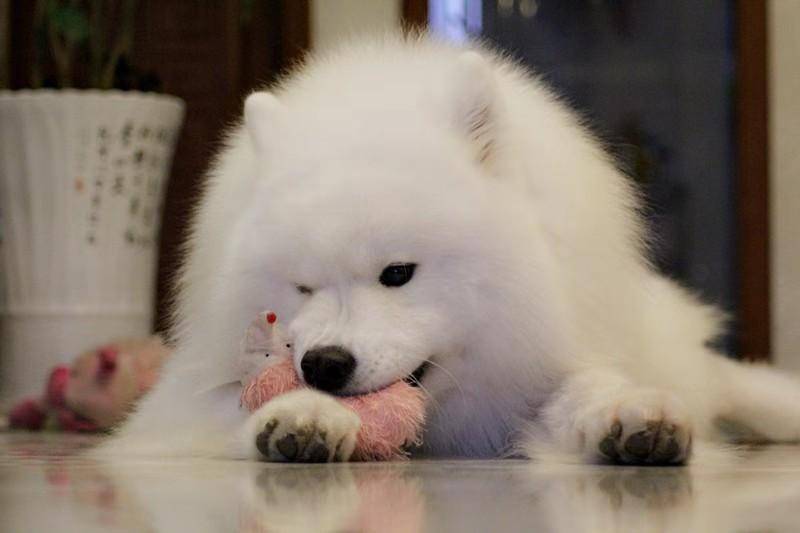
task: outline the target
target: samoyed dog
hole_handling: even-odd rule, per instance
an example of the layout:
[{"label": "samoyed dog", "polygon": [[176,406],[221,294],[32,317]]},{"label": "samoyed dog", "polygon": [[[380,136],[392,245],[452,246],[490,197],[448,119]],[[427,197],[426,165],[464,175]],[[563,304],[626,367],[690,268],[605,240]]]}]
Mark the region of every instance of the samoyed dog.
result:
[{"label": "samoyed dog", "polygon": [[[177,349],[158,385],[101,451],[114,454],[178,455],[304,461],[302,445],[310,427],[327,448],[329,461],[349,459],[359,427],[358,417],[330,396],[367,392],[415,374],[429,399],[423,453],[439,456],[494,457],[516,454],[635,464],[681,464],[690,459],[693,442],[714,440],[716,418],[729,418],[772,440],[794,440],[800,437],[800,385],[765,367],[744,366],[712,352],[706,343],[720,332],[724,316],[651,268],[636,190],[573,112],[528,71],[482,46],[459,48],[420,37],[388,37],[346,46],[336,52],[312,58],[269,92],[256,92],[245,99],[243,125],[232,130],[210,173],[196,215],[178,290],[174,336]],[[296,370],[313,386],[276,398],[252,414],[240,410],[234,357],[247,324],[262,309],[276,310],[292,338]],[[275,443],[292,435],[298,444],[289,454]],[[269,427],[271,437],[256,447],[257,437]]]}]

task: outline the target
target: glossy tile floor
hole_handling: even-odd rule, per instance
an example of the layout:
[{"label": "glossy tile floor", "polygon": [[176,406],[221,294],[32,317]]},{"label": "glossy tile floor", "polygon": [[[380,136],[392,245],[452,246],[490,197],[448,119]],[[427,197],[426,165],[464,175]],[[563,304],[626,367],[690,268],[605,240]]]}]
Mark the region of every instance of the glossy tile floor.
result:
[{"label": "glossy tile floor", "polygon": [[138,531],[377,532],[623,531],[628,532],[657,531],[800,531],[800,447],[773,447],[750,450],[728,466],[680,468],[625,468],[605,466],[550,466],[520,461],[420,461],[384,464],[290,465],[202,460],[130,461],[100,463],[81,457],[81,451],[96,442],[97,437],[0,433],[0,532]]}]

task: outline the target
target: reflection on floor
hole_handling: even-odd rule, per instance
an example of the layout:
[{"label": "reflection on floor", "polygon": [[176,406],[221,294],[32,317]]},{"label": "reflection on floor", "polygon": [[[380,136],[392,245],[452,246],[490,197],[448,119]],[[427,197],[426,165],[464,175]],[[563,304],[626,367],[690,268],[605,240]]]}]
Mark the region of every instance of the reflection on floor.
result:
[{"label": "reflection on floor", "polygon": [[767,447],[746,452],[731,465],[684,468],[627,468],[603,466],[551,466],[519,461],[419,461],[381,464],[291,465],[206,460],[122,461],[101,464],[80,456],[80,451],[96,442],[97,437],[0,433],[0,532],[60,531],[126,531],[383,532],[616,531],[796,531],[800,525],[800,447]]}]

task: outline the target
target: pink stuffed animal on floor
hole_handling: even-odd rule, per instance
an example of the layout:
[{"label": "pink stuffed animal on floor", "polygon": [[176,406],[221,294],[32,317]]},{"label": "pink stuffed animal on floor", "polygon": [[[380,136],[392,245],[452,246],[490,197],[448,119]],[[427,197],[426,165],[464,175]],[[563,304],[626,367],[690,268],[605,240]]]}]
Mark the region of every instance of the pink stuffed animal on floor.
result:
[{"label": "pink stuffed animal on floor", "polygon": [[[359,415],[361,423],[353,458],[357,460],[386,460],[404,458],[408,446],[420,443],[424,414],[424,396],[419,389],[403,381],[399,381],[381,390],[364,394],[336,398]],[[305,385],[301,383],[293,363],[292,348],[280,330],[275,313],[263,311],[250,325],[241,344],[241,351],[237,363],[244,387],[241,396],[241,405],[253,412],[270,399]]]},{"label": "pink stuffed animal on floor", "polygon": [[58,366],[52,370],[45,387],[44,396],[23,400],[9,412],[9,426],[14,429],[38,430],[47,428],[68,431],[95,431],[108,429],[123,420],[135,402],[152,387],[158,377],[162,364],[171,351],[162,341],[158,336],[142,339],[117,341],[97,349],[88,351],[78,356],[70,366]]}]

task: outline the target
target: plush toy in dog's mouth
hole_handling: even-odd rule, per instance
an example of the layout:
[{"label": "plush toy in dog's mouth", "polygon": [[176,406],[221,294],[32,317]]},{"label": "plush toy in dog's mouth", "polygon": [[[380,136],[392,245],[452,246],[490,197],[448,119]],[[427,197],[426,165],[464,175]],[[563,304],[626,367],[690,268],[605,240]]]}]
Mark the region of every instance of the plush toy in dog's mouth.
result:
[{"label": "plush toy in dog's mouth", "polygon": [[[337,396],[337,400],[344,406],[358,414],[361,424],[353,457],[357,460],[383,460],[404,458],[409,447],[420,445],[425,414],[425,396],[417,386],[428,365],[426,361],[407,377],[376,391],[347,396]],[[293,361],[292,343],[285,339],[277,323],[277,315],[271,312],[261,312],[249,326],[242,341],[237,364],[243,387],[239,401],[243,408],[254,411],[273,398],[289,391],[306,386],[297,374]]]}]

